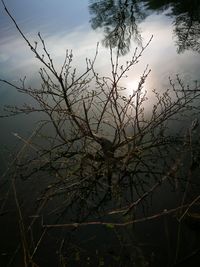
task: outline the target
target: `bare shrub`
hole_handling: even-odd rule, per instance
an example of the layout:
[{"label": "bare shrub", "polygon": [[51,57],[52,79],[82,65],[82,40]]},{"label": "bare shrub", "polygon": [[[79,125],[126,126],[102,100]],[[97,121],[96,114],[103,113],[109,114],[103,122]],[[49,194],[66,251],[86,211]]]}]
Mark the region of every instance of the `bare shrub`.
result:
[{"label": "bare shrub", "polygon": [[[196,82],[193,89],[185,86],[178,75],[175,82],[169,78],[170,88],[161,94],[154,89],[153,93],[156,100],[149,112],[145,113],[148,101],[147,92],[142,89],[151,69],[147,67],[141,77],[137,88],[127,97],[126,90],[119,83],[138,62],[151,40],[139,51],[135,49],[132,58],[121,66],[119,63],[120,49],[114,50],[110,45],[110,55],[111,73],[106,77],[96,73],[95,66],[98,54],[98,46],[93,60],[86,59],[86,70],[79,75],[73,67],[73,55],[71,51],[66,52],[64,62],[59,73],[55,68],[53,60],[40,33],[38,35],[44,51],[39,53],[37,43],[32,44],[26,37],[12,16],[4,5],[6,11],[14,23],[18,31],[36,57],[43,65],[39,72],[41,80],[41,87],[36,89],[27,85],[24,78],[19,86],[0,78],[1,83],[9,84],[21,93],[25,94],[34,99],[36,105],[10,106],[5,107],[5,113],[1,117],[40,112],[44,113],[46,117],[45,121],[40,122],[34,137],[43,135],[46,144],[39,145],[34,143],[34,138],[26,141],[29,153],[19,158],[16,163],[18,172],[23,179],[30,179],[33,174],[48,173],[51,177],[48,185],[43,192],[42,199],[48,200],[61,197],[55,210],[61,214],[71,212],[71,208],[75,207],[78,212],[74,218],[75,223],[66,223],[59,225],[44,225],[48,227],[63,227],[83,225],[94,224],[108,224],[100,222],[87,222],[86,219],[94,214],[111,216],[115,214],[132,215],[136,207],[144,202],[148,197],[152,197],[155,191],[168,181],[175,189],[178,183],[183,183],[183,187],[186,193],[180,206],[176,207],[170,211],[165,211],[153,216],[136,219],[125,220],[121,216],[114,225],[123,226],[154,218],[189,207],[195,203],[196,197],[189,205],[185,204],[188,183],[191,179],[192,171],[199,167],[199,155],[196,149],[198,140],[193,140],[193,134],[199,124],[194,113],[198,112],[199,86]],[[170,127],[175,127],[186,115],[189,119],[193,118],[191,125],[179,131],[172,131]],[[190,155],[189,161],[185,165],[185,155]],[[45,128],[48,124],[52,130],[46,132]]]}]

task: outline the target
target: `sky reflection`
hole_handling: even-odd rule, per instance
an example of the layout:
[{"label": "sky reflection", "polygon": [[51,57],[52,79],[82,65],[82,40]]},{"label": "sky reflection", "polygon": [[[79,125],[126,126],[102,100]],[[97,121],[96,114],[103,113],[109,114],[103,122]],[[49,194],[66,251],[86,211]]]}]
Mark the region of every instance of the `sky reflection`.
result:
[{"label": "sky reflection", "polygon": [[[9,0],[5,2],[19,24],[30,40],[38,40],[37,33],[39,30],[45,40],[47,47],[53,58],[56,66],[59,70],[63,62],[66,49],[73,50],[74,58],[74,65],[80,73],[85,70],[85,57],[93,58],[96,48],[97,43],[103,39],[103,29],[92,30],[89,22],[91,18],[89,13],[88,6],[89,2],[80,0],[74,1],[67,1],[61,0],[58,2],[46,0],[42,1],[23,1],[14,2]],[[129,77],[122,82],[122,86],[129,87],[133,83],[136,88],[136,83],[139,79],[147,65],[152,70],[145,84],[145,88],[149,93],[153,89],[163,90],[167,88],[169,84],[168,79],[169,75],[173,78],[178,73],[189,83],[199,78],[200,58],[198,52],[188,51],[181,54],[177,54],[177,49],[174,43],[172,17],[164,15],[170,11],[158,14],[155,11],[148,16],[138,25],[139,32],[141,32],[143,45],[145,45],[153,34],[153,39],[148,47],[145,51],[139,63],[129,73]],[[0,69],[1,77],[12,81],[16,81],[22,77],[27,76],[27,81],[33,85],[37,85],[37,73],[40,66],[41,66],[20,36],[12,23],[7,16],[2,8],[0,8]],[[109,50],[100,45],[96,66],[97,71],[104,75],[108,76],[110,72]],[[131,51],[120,59],[121,64],[129,60],[137,44],[131,41]],[[4,98],[2,96],[8,88],[1,84],[0,91],[1,103]]]}]

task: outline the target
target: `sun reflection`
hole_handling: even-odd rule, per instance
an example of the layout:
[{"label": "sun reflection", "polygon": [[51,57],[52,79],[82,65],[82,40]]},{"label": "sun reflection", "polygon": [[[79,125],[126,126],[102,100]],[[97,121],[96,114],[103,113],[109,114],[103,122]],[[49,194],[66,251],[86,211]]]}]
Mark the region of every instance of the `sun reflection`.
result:
[{"label": "sun reflection", "polygon": [[128,95],[132,95],[133,93],[137,91],[139,85],[139,81],[135,79],[133,80],[130,81],[130,80],[125,83],[125,87]]},{"label": "sun reflection", "polygon": [[138,89],[142,90],[140,92],[144,93],[145,91],[146,90],[142,87],[143,88],[140,88],[139,87],[140,81],[139,79],[134,79],[130,80],[130,79],[126,81],[125,81],[122,86],[123,86],[124,89],[122,93],[124,96],[129,97],[135,95],[138,90]]},{"label": "sun reflection", "polygon": [[151,88],[153,87],[154,81],[154,79],[151,75],[151,79],[146,79],[143,83],[140,78],[132,79],[126,79],[128,80],[124,81],[123,86],[125,88],[124,92],[126,95],[127,96],[131,96],[139,90],[142,95],[146,94],[150,95],[151,93]]},{"label": "sun reflection", "polygon": [[[130,104],[131,102],[134,106],[136,104],[136,100],[137,96],[139,97],[142,104],[140,107],[144,107],[145,105],[145,113],[150,114],[155,100],[155,96],[153,92],[152,94],[152,88],[154,88],[155,80],[153,76],[151,76],[151,79],[147,79],[141,86],[140,81],[141,83],[140,77],[132,78],[128,77],[126,80],[125,79],[121,85],[123,89],[121,92],[122,99],[128,100],[132,99],[131,100]],[[139,94],[136,93],[139,92]]]}]

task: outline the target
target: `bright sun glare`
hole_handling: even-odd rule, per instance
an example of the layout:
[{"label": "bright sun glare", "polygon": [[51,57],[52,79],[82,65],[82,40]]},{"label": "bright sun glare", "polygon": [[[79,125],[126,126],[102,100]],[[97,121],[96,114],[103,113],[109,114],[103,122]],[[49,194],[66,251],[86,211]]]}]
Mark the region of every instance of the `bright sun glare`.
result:
[{"label": "bright sun glare", "polygon": [[137,91],[139,82],[137,81],[139,80],[134,80],[130,81],[127,81],[125,85],[126,89],[127,89],[127,93],[128,95],[132,95],[133,93],[133,92]]}]

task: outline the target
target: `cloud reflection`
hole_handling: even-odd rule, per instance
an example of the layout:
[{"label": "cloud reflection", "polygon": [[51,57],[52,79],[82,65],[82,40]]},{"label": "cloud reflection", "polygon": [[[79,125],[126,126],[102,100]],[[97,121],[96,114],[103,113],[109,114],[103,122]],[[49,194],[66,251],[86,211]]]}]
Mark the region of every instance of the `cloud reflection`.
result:
[{"label": "cloud reflection", "polygon": [[[134,80],[139,79],[148,63],[152,71],[147,81],[145,86],[149,91],[154,88],[160,88],[168,86],[168,77],[178,73],[184,73],[192,79],[198,76],[198,71],[200,64],[194,53],[186,53],[177,55],[172,36],[172,27],[171,23],[172,19],[162,14],[154,14],[149,16],[139,25],[142,32],[143,39],[143,43],[147,42],[152,34],[155,36],[137,66],[129,73],[129,77],[124,80],[124,86]],[[41,24],[41,33],[47,45],[47,47],[55,63],[56,68],[59,70],[64,60],[66,49],[72,50],[74,55],[74,59],[73,63],[79,72],[85,71],[85,57],[93,58],[95,53],[97,42],[102,39],[102,33],[91,30],[87,21],[69,30],[69,26],[64,30],[63,28],[52,31],[45,23]],[[35,75],[41,65],[18,34],[14,28],[10,29],[11,26],[4,25],[4,31],[2,27],[0,31],[5,33],[0,41],[0,64],[1,76],[6,79],[15,79],[26,76],[29,81],[35,82]],[[97,71],[104,75],[108,76],[110,72],[109,51],[100,45],[99,53],[96,64]],[[132,50],[125,56],[119,60],[122,64],[131,58],[131,56],[136,46],[134,42],[131,43]],[[36,30],[32,29],[28,34],[33,42],[38,39]],[[193,64],[194,68],[191,66]]]}]

